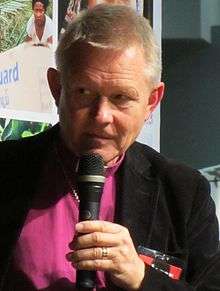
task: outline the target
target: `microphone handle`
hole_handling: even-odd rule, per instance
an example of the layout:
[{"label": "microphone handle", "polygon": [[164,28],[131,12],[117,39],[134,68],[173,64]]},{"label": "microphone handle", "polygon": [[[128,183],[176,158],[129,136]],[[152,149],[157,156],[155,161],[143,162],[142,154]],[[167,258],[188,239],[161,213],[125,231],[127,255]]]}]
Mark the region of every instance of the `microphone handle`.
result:
[{"label": "microphone handle", "polygon": [[[96,271],[78,270],[77,269],[76,278],[76,286],[78,290],[93,290],[93,289],[96,285]],[[98,219],[100,202],[87,201],[85,198],[85,201],[80,201],[79,221],[90,220],[96,220]]]}]

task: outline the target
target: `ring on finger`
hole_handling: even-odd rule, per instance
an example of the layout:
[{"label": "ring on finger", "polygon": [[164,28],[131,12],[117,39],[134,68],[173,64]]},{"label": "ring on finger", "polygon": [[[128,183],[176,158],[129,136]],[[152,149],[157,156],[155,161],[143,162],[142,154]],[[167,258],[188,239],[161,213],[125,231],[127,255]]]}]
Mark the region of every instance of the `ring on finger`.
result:
[{"label": "ring on finger", "polygon": [[101,249],[102,251],[101,256],[102,254],[102,259],[104,259],[108,257],[109,253],[109,248],[105,247],[102,247]]}]

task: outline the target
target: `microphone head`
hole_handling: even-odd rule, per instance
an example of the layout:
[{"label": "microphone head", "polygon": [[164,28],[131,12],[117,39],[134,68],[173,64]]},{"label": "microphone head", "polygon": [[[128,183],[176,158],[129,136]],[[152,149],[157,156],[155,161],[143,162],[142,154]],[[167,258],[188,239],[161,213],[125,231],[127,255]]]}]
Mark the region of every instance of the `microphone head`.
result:
[{"label": "microphone head", "polygon": [[93,220],[98,218],[99,205],[101,197],[103,190],[105,180],[104,171],[104,162],[101,156],[96,154],[86,154],[80,157],[77,176],[77,184],[79,193],[80,203],[80,220],[89,220],[87,219]]},{"label": "microphone head", "polygon": [[80,157],[78,169],[78,176],[90,175],[99,176],[104,176],[104,162],[103,158],[100,155],[92,153],[87,153],[89,154],[85,154]]}]

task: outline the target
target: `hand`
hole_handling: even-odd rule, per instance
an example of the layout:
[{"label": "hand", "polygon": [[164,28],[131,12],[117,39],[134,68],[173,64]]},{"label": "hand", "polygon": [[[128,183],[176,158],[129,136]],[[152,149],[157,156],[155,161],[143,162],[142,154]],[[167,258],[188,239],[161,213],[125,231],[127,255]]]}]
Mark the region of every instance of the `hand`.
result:
[{"label": "hand", "polygon": [[76,224],[76,232],[83,234],[75,238],[71,247],[74,251],[67,255],[68,260],[72,262],[77,269],[90,270],[99,270],[108,272],[113,283],[119,287],[129,290],[138,290],[144,277],[145,271],[145,266],[143,262],[138,256],[127,228],[117,224],[105,221],[84,221]]}]

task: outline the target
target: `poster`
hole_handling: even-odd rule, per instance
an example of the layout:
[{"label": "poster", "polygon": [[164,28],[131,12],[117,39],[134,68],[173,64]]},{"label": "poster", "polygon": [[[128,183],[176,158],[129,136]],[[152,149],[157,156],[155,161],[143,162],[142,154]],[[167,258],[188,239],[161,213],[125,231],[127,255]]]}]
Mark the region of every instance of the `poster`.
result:
[{"label": "poster", "polygon": [[[16,137],[18,138],[26,135],[27,133],[34,134],[49,126],[57,120],[56,108],[48,86],[46,76],[47,68],[54,65],[54,40],[53,33],[56,29],[53,20],[53,5],[52,1],[48,1],[48,5],[41,7],[44,4],[32,7],[32,0],[20,0],[12,1],[0,0],[0,23],[4,25],[0,25],[0,140],[10,139]],[[44,30],[38,30],[36,26],[41,24],[42,19],[45,21]],[[22,134],[7,134],[16,130]],[[25,132],[23,135],[21,129]],[[39,35],[35,32],[38,31]]]},{"label": "poster", "polygon": [[[10,116],[10,117],[19,116],[19,112],[23,112],[21,116],[25,117],[25,112],[30,112],[42,114],[41,120],[46,120],[45,115],[53,112],[54,107],[54,103],[47,83],[47,79],[46,75],[48,67],[53,66],[53,62],[51,49],[39,46],[35,46],[27,42],[21,44],[0,54],[0,109],[1,115]],[[18,112],[13,114],[13,111]],[[30,118],[28,114],[28,119]]]}]

